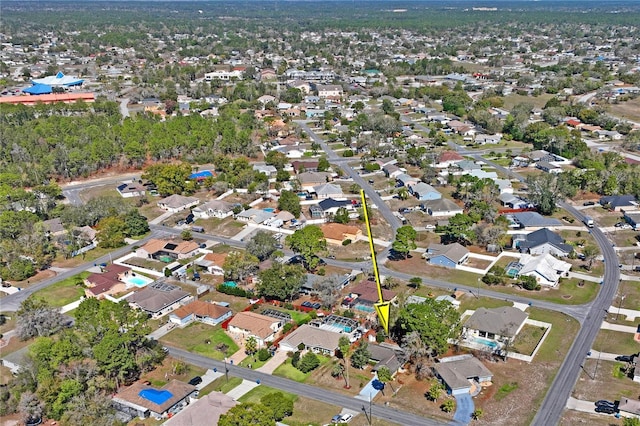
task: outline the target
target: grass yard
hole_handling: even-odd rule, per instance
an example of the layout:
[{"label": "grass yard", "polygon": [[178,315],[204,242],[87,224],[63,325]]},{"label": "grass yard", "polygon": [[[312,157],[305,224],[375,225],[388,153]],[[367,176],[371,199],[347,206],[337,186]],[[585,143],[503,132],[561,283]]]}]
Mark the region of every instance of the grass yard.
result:
[{"label": "grass yard", "polygon": [[538,96],[527,96],[516,94],[511,94],[505,97],[504,98],[504,104],[503,109],[509,111],[516,105],[521,103],[525,103],[532,104],[534,107],[543,108],[548,101],[550,99],[554,97],[554,95],[545,93]]},{"label": "grass yard", "polygon": [[109,249],[97,247],[91,250],[90,250],[83,255],[81,255],[71,258],[66,259],[61,255],[58,256],[54,262],[54,266],[62,268],[73,268],[94,260],[98,258],[108,254],[113,249]]},{"label": "grass yard", "polygon": [[[187,383],[192,377],[204,375],[207,370],[204,368],[185,363],[182,361],[169,356],[164,359],[162,363],[153,370],[142,375],[140,380],[149,380],[155,387],[162,387],[172,379],[176,379]],[[182,364],[186,367],[181,374],[174,374],[175,369],[179,364]]]},{"label": "grass yard", "polygon": [[565,410],[560,420],[559,426],[571,426],[579,424],[594,426],[611,426],[611,418],[608,416],[603,416],[594,412],[593,414],[572,410]]},{"label": "grass yard", "polygon": [[634,336],[632,333],[628,333],[610,330],[600,330],[592,348],[598,351],[620,354],[630,354],[640,352],[640,344],[634,341]]},{"label": "grass yard", "polygon": [[295,402],[298,398],[298,395],[297,395],[277,389],[262,385],[261,385],[254,388],[250,391],[241,397],[237,400],[242,403],[260,403],[262,397],[266,396],[266,395],[279,392],[283,394],[285,398]]},{"label": "grass yard", "polygon": [[[618,288],[618,295],[626,295],[621,305],[622,308],[631,309],[638,309],[640,306],[640,283],[633,281],[622,281]],[[616,306],[619,302],[619,299],[613,302]]]},{"label": "grass yard", "polygon": [[615,230],[617,231],[607,233],[609,238],[616,246],[620,247],[624,247],[635,246],[638,241],[638,235],[640,235],[637,231],[631,230]]},{"label": "grass yard", "polygon": [[543,327],[534,326],[529,324],[525,324],[520,332],[517,336],[512,347],[512,350],[524,355],[531,355],[540,340],[544,334],[545,330]]},{"label": "grass yard", "polygon": [[311,399],[302,397],[297,397],[294,402],[294,407],[293,414],[290,416],[285,418],[282,422],[290,426],[302,426],[326,424],[334,414],[340,413],[341,407],[336,406]]},{"label": "grass yard", "polygon": [[[218,360],[228,357],[239,350],[238,346],[230,336],[220,327],[214,327],[204,324],[195,321],[183,329],[177,328],[161,338],[161,341],[171,346],[175,346],[189,351]],[[221,352],[216,346],[223,344],[227,346],[226,352]],[[211,343],[205,343],[208,339]]]},{"label": "grass yard", "polygon": [[311,373],[303,373],[299,370],[291,365],[291,360],[287,359],[286,361],[276,368],[272,374],[276,376],[287,378],[294,381],[299,382],[304,382]]},{"label": "grass yard", "polygon": [[499,401],[503,399],[509,394],[517,389],[518,389],[519,386],[517,382],[510,382],[512,383],[507,383],[501,386],[498,390],[495,395],[495,400]]},{"label": "grass yard", "polygon": [[128,265],[137,266],[143,268],[157,271],[162,272],[167,264],[156,260],[144,258],[134,257],[130,257],[132,258],[127,259],[124,263]]},{"label": "grass yard", "polygon": [[238,377],[229,377],[228,382],[225,376],[222,376],[210,383],[206,386],[200,390],[199,396],[200,398],[212,392],[218,392],[227,393],[242,383],[242,379]]},{"label": "grass yard", "polygon": [[586,359],[576,385],[573,390],[572,396],[576,398],[591,401],[602,399],[613,401],[619,400],[623,395],[632,398],[637,397],[638,385],[628,377],[622,378],[616,378],[616,372],[619,368],[620,363],[593,359]]},{"label": "grass yard", "polygon": [[311,319],[310,313],[286,309],[281,307],[278,307],[267,304],[263,305],[264,309],[261,310],[260,313],[265,310],[268,309],[282,312],[287,313],[291,316],[292,320],[297,323]]},{"label": "grass yard", "polygon": [[618,117],[629,119],[635,121],[640,121],[640,97],[615,104],[608,105],[610,112],[614,115]]},{"label": "grass yard", "polygon": [[82,280],[91,274],[88,272],[83,272],[79,274],[60,281],[48,287],[34,293],[33,297],[45,299],[52,307],[61,307],[77,300],[84,295],[84,290],[82,286]]},{"label": "grass yard", "polygon": [[569,316],[558,312],[550,311],[543,309],[533,307],[529,309],[530,314],[529,318],[535,320],[551,323],[552,325],[551,330],[546,338],[544,343],[538,351],[533,363],[557,363],[559,364],[563,359],[577,333],[579,326],[578,322]]}]

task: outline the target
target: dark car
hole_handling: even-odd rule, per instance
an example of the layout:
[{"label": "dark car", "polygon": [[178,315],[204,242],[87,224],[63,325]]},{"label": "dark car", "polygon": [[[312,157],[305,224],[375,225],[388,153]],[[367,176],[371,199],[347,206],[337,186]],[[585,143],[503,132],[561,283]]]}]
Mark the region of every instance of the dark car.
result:
[{"label": "dark car", "polygon": [[192,214],[190,214],[186,217],[185,222],[187,224],[189,224],[193,223],[194,219],[194,215]]},{"label": "dark car", "polygon": [[617,412],[616,408],[609,406],[598,406],[595,408],[595,412],[599,413],[610,414],[614,414]]},{"label": "dark car", "polygon": [[195,376],[188,382],[189,384],[195,386],[201,383],[202,382],[202,378],[199,376]]},{"label": "dark car", "polygon": [[304,307],[308,307],[311,308],[312,306],[312,305],[309,301],[305,301],[300,304]]},{"label": "dark car", "polygon": [[595,205],[595,202],[593,201],[586,201],[588,202],[584,202],[583,205],[584,206],[591,206]]},{"label": "dark car", "polygon": [[634,355],[620,355],[616,357],[615,358],[616,361],[625,362],[632,362],[634,357]]},{"label": "dark car", "polygon": [[322,305],[319,303],[313,303],[312,306],[315,309],[320,309]]},{"label": "dark car", "polygon": [[615,407],[615,403],[607,400],[599,400],[595,402],[596,407],[603,406]]}]

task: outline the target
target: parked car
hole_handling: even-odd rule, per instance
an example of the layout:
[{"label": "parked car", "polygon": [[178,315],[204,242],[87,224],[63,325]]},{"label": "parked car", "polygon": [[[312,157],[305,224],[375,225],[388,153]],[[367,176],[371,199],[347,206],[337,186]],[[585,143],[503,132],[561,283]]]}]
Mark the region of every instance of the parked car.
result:
[{"label": "parked car", "polygon": [[343,423],[348,423],[353,417],[353,415],[349,413],[342,415],[341,419],[339,420]]},{"label": "parked car", "polygon": [[331,423],[337,423],[341,421],[341,414],[336,414],[338,415],[333,416],[331,420]]},{"label": "parked car", "polygon": [[599,413],[610,414],[614,414],[618,411],[617,410],[615,407],[607,406],[598,406],[595,408],[595,412]]},{"label": "parked car", "polygon": [[632,362],[635,355],[620,355],[616,357],[615,358],[616,361],[625,362]]},{"label": "parked car", "polygon": [[586,201],[588,202],[584,202],[583,205],[584,206],[591,206],[595,205],[595,202],[593,201]]},{"label": "parked car", "polygon": [[596,407],[601,406],[606,406],[615,407],[615,403],[607,400],[599,400],[595,402]]},{"label": "parked car", "polygon": [[195,376],[188,382],[189,384],[195,386],[201,383],[202,383],[202,378],[199,376]]},{"label": "parked car", "polygon": [[322,305],[319,303],[313,303],[312,306],[315,309],[320,309]]}]

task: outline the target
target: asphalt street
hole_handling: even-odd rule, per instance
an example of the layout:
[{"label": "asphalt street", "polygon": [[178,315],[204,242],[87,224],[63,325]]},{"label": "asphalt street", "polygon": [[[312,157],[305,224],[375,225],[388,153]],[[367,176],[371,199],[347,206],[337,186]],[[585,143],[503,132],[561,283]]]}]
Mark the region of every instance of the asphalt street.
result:
[{"label": "asphalt street", "polygon": [[[260,384],[326,403],[360,412],[364,415],[363,409],[369,410],[369,404],[357,399],[335,392],[318,387],[296,382],[288,379],[233,365],[226,363],[229,375],[256,382],[260,380]],[[371,407],[372,416],[384,420],[396,423],[405,426],[426,426],[447,424],[392,408],[378,405],[373,403]],[[210,369],[216,368],[218,372],[225,372],[225,363],[176,348],[168,347],[170,355],[180,358],[189,363]],[[336,413],[326,413],[327,421]]]}]

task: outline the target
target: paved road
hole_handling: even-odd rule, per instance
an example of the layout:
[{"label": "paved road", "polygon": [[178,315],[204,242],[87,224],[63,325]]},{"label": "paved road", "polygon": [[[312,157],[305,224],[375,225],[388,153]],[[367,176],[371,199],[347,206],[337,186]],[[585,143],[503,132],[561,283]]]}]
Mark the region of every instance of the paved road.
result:
[{"label": "paved road", "polygon": [[4,312],[14,312],[18,310],[21,303],[25,300],[32,294],[57,282],[83,272],[95,264],[106,263],[110,262],[112,259],[116,259],[130,252],[133,246],[139,246],[144,244],[150,239],[159,237],[161,233],[152,233],[145,238],[127,246],[122,247],[108,254],[74,268],[58,274],[54,277],[41,281],[33,285],[18,292],[0,299],[0,309]]},{"label": "paved road", "polygon": [[[368,412],[369,406],[361,401],[351,397],[321,388],[266,374],[256,370],[250,370],[245,368],[227,364],[229,375],[256,382],[258,380],[264,385],[330,404],[359,412],[363,412],[363,407],[367,405],[366,409]],[[440,422],[388,407],[372,404],[371,411],[374,417],[406,426],[425,426],[446,424]],[[210,369],[216,368],[219,372],[224,372],[225,363],[175,348],[169,347],[169,355],[182,359],[189,363]],[[326,413],[327,422],[333,413]]]}]

